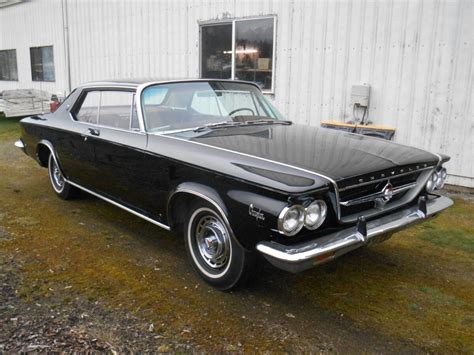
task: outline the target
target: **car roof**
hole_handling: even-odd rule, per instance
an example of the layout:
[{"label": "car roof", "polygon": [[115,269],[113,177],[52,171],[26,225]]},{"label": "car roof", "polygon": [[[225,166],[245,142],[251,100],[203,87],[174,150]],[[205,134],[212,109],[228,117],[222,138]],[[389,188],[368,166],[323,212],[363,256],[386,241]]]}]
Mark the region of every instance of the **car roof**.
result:
[{"label": "car roof", "polygon": [[239,80],[221,79],[214,79],[184,78],[186,79],[180,78],[134,78],[130,79],[125,79],[105,80],[85,83],[78,86],[80,88],[85,88],[101,86],[133,87],[137,87],[143,84],[165,83],[172,82],[189,82],[204,81],[235,82],[249,84],[258,87],[256,83],[252,82]]}]

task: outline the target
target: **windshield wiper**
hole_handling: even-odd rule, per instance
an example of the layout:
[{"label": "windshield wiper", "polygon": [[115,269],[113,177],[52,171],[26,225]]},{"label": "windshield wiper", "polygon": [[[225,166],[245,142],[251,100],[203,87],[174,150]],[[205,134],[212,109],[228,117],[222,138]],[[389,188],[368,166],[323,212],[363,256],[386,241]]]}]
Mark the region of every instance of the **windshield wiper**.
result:
[{"label": "windshield wiper", "polygon": [[221,121],[223,122],[212,123],[206,124],[202,126],[198,127],[194,129],[194,132],[201,132],[205,130],[212,129],[225,128],[230,127],[239,126],[243,124],[242,122],[226,121]]},{"label": "windshield wiper", "polygon": [[[238,126],[261,125],[272,124],[291,125],[292,121],[283,120],[267,119],[254,119],[256,120],[236,121],[224,121],[215,123],[211,123],[195,128],[193,132],[201,132],[205,130],[209,130],[223,128],[234,127]],[[238,117],[240,116],[235,116]]]},{"label": "windshield wiper", "polygon": [[291,125],[292,123],[292,121],[284,120],[266,119],[258,119],[254,120],[248,120],[243,122],[248,125],[263,124],[272,124]]}]

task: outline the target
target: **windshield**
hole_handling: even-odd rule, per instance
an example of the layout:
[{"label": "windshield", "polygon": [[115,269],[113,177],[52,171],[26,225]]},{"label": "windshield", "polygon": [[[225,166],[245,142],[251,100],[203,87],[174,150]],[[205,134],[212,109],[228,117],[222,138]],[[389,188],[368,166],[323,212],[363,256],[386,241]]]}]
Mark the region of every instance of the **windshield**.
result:
[{"label": "windshield", "polygon": [[147,132],[164,132],[191,129],[217,123],[230,122],[238,120],[283,120],[283,117],[275,108],[261,93],[257,88],[250,84],[235,82],[228,82],[211,81],[207,82],[187,82],[152,85],[143,90],[142,97],[142,105]]}]

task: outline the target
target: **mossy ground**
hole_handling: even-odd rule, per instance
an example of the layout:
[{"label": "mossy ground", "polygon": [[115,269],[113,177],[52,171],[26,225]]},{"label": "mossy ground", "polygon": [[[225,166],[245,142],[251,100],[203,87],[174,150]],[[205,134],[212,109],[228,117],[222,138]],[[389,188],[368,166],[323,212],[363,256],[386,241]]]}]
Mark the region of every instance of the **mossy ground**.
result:
[{"label": "mossy ground", "polygon": [[436,219],[399,233],[385,243],[356,251],[333,262],[301,274],[291,275],[266,266],[256,283],[246,290],[229,293],[218,292],[201,283],[191,271],[180,238],[87,195],[70,202],[59,200],[51,190],[45,170],[11,145],[18,135],[16,122],[0,122],[0,224],[15,238],[0,242],[3,251],[26,262],[22,270],[23,284],[17,291],[26,299],[45,302],[54,294],[60,293],[66,302],[77,297],[103,301],[112,309],[126,309],[154,324],[154,332],[168,338],[178,338],[189,341],[199,349],[214,351],[241,349],[250,350],[329,351],[333,350],[400,351],[415,349],[434,352],[474,352],[474,204],[456,198],[454,206]]}]

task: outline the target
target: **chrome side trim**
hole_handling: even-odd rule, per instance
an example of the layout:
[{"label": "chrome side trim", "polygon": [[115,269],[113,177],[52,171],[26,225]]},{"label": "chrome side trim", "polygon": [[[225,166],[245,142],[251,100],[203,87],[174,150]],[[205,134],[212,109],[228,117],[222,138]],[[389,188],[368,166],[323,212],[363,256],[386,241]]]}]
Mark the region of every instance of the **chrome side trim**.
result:
[{"label": "chrome side trim", "polygon": [[267,260],[275,266],[284,270],[292,272],[302,271],[336,258],[352,250],[373,242],[379,242],[389,238],[391,234],[436,215],[453,204],[452,200],[444,196],[440,196],[430,200],[420,197],[418,204],[405,209],[368,222],[361,218],[357,225],[301,244],[289,246],[272,241],[263,241],[257,244],[256,249],[262,253]]},{"label": "chrome side trim", "polygon": [[[53,145],[49,141],[45,140],[41,140],[38,144],[37,147],[41,146],[39,145],[43,145],[45,146],[49,149],[52,156],[62,175],[65,177],[64,171],[62,170],[61,165],[59,162],[59,160],[56,155]],[[37,156],[37,160],[38,162],[40,161],[39,159],[38,152],[36,152]]]},{"label": "chrome side trim", "polygon": [[204,194],[201,193],[194,190],[184,188],[180,188],[178,187],[169,197],[167,203],[168,208],[172,199],[176,194],[181,193],[186,193],[194,195],[199,197],[205,200],[213,205],[218,211],[222,216],[224,220],[227,227],[231,232],[233,236],[233,232],[226,214],[219,204],[214,200]]},{"label": "chrome side trim", "polygon": [[167,204],[167,208],[168,208],[171,201],[174,196],[179,193],[186,193],[194,195],[201,198],[205,200],[214,206],[222,217],[230,233],[232,238],[241,246],[242,246],[239,240],[236,238],[226,214],[219,204],[214,200],[204,194],[201,193],[197,191],[185,188],[180,188],[178,187],[168,198]]},{"label": "chrome side trim", "polygon": [[214,149],[224,151],[235,154],[256,159],[259,160],[276,164],[282,166],[294,169],[323,178],[330,182],[333,185],[336,197],[336,205],[338,220],[340,219],[339,193],[337,184],[333,179],[329,177],[319,173],[302,168],[276,161],[252,155],[224,148],[222,148],[202,143],[180,138],[175,137],[162,134],[156,134],[156,136],[177,140],[188,143],[193,144],[209,147]]},{"label": "chrome side trim", "polygon": [[441,165],[442,159],[441,155],[437,153],[432,153],[438,157],[438,162],[437,167],[439,167]]},{"label": "chrome side trim", "polygon": [[156,225],[168,231],[172,230],[171,229],[168,225],[164,224],[144,215],[125,206],[104,196],[90,190],[82,186],[67,179],[66,178],[67,183],[68,183],[73,186],[84,191],[116,206],[147,221]]},{"label": "chrome side trim", "polygon": [[[383,198],[385,194],[381,191],[372,194],[353,199],[345,201],[341,201],[340,204],[344,206],[350,206],[367,202],[375,201],[376,199]],[[410,189],[414,187],[416,187],[417,183],[415,182],[416,183],[412,183],[400,186],[393,189],[393,195],[395,195]]]}]

